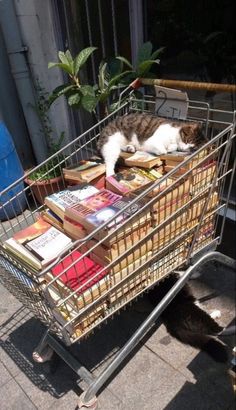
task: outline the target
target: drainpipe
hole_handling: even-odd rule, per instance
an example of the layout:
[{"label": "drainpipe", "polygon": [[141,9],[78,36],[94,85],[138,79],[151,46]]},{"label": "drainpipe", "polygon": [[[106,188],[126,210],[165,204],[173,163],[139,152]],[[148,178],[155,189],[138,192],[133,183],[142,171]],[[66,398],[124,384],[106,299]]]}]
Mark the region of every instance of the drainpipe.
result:
[{"label": "drainpipe", "polygon": [[129,11],[130,29],[131,45],[131,49],[132,61],[133,65],[136,63],[138,51],[139,47],[142,45],[144,36],[143,33],[143,5],[142,0],[129,0]]},{"label": "drainpipe", "polygon": [[34,156],[32,151],[31,142],[29,138],[28,131],[25,121],[24,116],[15,85],[11,72],[11,70],[1,30],[0,28],[0,100],[0,121],[2,120],[6,125],[14,141],[14,143],[22,164],[25,169],[30,168],[34,162]]},{"label": "drainpipe", "polygon": [[34,90],[30,76],[30,73],[26,62],[25,53],[26,49],[22,44],[20,31],[15,11],[13,0],[0,1],[0,23],[11,67],[12,73],[16,86],[30,136],[35,156],[38,163],[42,162],[47,156],[47,149],[45,137],[42,131],[42,125],[38,116],[33,107],[36,105],[34,94]]}]

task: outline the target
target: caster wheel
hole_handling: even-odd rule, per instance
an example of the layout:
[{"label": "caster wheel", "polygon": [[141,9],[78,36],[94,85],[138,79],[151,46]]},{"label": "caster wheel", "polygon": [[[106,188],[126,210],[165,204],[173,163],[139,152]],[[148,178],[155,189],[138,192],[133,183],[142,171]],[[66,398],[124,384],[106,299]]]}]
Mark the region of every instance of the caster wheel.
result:
[{"label": "caster wheel", "polygon": [[98,405],[98,401],[96,396],[90,400],[91,401],[85,403],[84,399],[86,392],[83,392],[80,396],[78,402],[78,409],[83,410],[96,410]]}]

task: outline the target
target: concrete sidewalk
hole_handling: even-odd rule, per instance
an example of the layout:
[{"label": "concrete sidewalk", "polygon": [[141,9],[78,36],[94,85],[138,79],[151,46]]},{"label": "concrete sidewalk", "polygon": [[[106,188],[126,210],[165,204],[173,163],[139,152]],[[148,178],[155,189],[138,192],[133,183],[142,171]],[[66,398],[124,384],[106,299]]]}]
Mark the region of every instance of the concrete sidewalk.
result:
[{"label": "concrete sidewalk", "polygon": [[[99,409],[104,410],[165,410],[234,410],[234,399],[230,379],[227,373],[228,366],[217,364],[206,355],[192,348],[181,344],[169,336],[163,325],[156,329],[152,329],[129,359],[103,389],[99,396]],[[82,393],[76,382],[76,375],[64,362],[60,361],[50,368],[48,364],[41,365],[33,363],[31,355],[45,329],[36,318],[35,320],[29,313],[4,287],[0,285],[0,329],[1,339],[0,362],[0,406],[1,410],[60,409],[74,409],[77,404],[77,394]],[[72,348],[73,353],[95,374],[99,373],[144,319],[150,310],[146,296],[110,321],[100,329],[86,341],[80,344],[75,344]],[[216,308],[221,310],[222,316],[219,322],[225,326],[232,322],[235,317],[234,299],[235,281],[235,273],[231,271],[209,264],[200,278],[191,282],[197,296],[210,298],[203,303],[209,312]],[[225,341],[232,346],[234,342],[231,337],[225,337]]]}]

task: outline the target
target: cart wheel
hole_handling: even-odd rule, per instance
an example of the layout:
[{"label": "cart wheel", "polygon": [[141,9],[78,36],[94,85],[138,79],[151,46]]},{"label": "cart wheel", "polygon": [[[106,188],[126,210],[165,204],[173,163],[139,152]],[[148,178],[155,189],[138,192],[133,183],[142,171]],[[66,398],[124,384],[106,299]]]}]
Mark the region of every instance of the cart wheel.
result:
[{"label": "cart wheel", "polygon": [[37,363],[44,363],[49,361],[52,359],[54,351],[53,350],[50,346],[47,345],[44,349],[39,351],[35,350],[32,355],[33,360]]},{"label": "cart wheel", "polygon": [[84,392],[79,396],[78,405],[78,409],[85,410],[87,409],[92,410],[96,410],[98,405],[98,401],[96,396],[89,401],[90,402],[85,402],[84,399],[86,392]]}]

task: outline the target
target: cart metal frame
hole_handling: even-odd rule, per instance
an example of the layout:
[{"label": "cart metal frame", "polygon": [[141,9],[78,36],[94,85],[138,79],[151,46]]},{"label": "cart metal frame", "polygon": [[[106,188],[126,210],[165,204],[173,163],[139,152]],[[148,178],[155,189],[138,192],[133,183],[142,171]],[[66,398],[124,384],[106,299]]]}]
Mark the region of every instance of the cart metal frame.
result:
[{"label": "cart metal frame", "polygon": [[[229,166],[230,155],[235,135],[235,113],[211,109],[207,103],[195,101],[189,101],[191,115],[187,120],[199,120],[203,122],[206,134],[210,137],[208,142],[181,164],[141,193],[128,205],[108,222],[115,221],[115,230],[91,245],[91,240],[109,224],[106,222],[82,239],[78,239],[69,247],[51,264],[39,273],[31,269],[7,251],[4,247],[4,240],[23,227],[32,223],[43,208],[43,205],[38,206],[33,190],[33,184],[23,189],[29,210],[22,210],[22,215],[15,215],[14,221],[7,218],[7,207],[22,194],[22,190],[3,203],[3,209],[6,209],[6,221],[1,224],[2,232],[0,232],[0,279],[5,286],[46,325],[47,329],[36,350],[40,356],[48,346],[66,362],[87,385],[87,389],[80,396],[78,404],[81,409],[95,409],[97,405],[97,394],[101,388],[157,320],[163,311],[190,278],[193,273],[209,261],[216,261],[235,270],[236,265],[234,260],[220,253],[215,251],[222,237],[231,188],[233,181],[236,161]],[[138,228],[141,227],[141,215],[145,215],[145,222],[154,205],[163,199],[166,206],[168,194],[173,199],[172,192],[187,180],[194,181],[196,169],[207,160],[211,164],[216,164],[209,180],[199,188],[198,182],[193,186],[195,190],[187,200],[178,206],[162,220],[156,223],[139,241],[124,249],[100,271],[112,271],[126,258],[131,257],[135,263],[135,252],[146,246],[149,239],[154,243],[154,237],[158,246],[150,253],[146,250],[144,261],[139,255],[138,264],[124,274],[118,281],[106,283],[105,291],[101,289],[100,280],[96,289],[99,295],[83,302],[83,306],[68,320],[60,322],[58,312],[74,300],[79,288],[66,294],[60,294],[58,300],[52,302],[50,292],[55,286],[61,275],[45,283],[44,279],[47,272],[75,249],[83,250],[82,255],[79,259],[86,263],[84,258],[89,255],[113,236],[117,241],[120,230],[132,226],[133,218],[138,218]],[[70,353],[66,347],[84,338],[117,312],[168,275],[183,265],[187,267],[184,274],[145,320],[102,373],[96,378]],[[153,111],[155,102],[151,96],[145,96],[143,100],[137,100],[132,94],[129,100],[114,112],[34,169],[46,166],[45,174],[76,159],[87,158],[95,152],[95,143],[102,127],[119,114],[125,114],[131,111]],[[145,200],[140,209],[120,224],[116,224],[116,217],[138,201]],[[227,199],[221,203],[211,202],[215,192],[219,200],[222,196],[226,178],[230,178]],[[79,335],[74,332],[74,325],[86,318],[88,325]],[[174,182],[154,195],[148,196],[171,177],[175,177]],[[24,180],[24,176],[2,192],[2,197]],[[220,233],[216,237],[216,228],[220,211],[223,216]],[[176,173],[184,166],[194,163],[190,161],[195,161],[194,165],[186,170],[183,176]],[[170,241],[160,241],[159,237],[164,234],[164,240],[167,230],[174,226],[169,235]],[[199,207],[197,218],[192,216],[194,206]],[[91,313],[97,315],[95,321],[89,319]],[[203,231],[204,224],[210,229],[210,233]],[[207,153],[204,158],[200,155],[204,149]],[[112,273],[108,278],[112,280],[116,274]],[[102,315],[98,314],[102,306],[103,311]],[[175,254],[175,248],[181,253]],[[181,221],[177,227],[177,220]],[[224,118],[219,120],[218,115]],[[183,224],[187,219],[187,225]],[[90,244],[86,249],[86,244]]]}]

